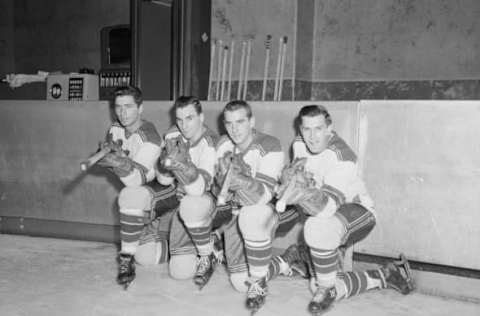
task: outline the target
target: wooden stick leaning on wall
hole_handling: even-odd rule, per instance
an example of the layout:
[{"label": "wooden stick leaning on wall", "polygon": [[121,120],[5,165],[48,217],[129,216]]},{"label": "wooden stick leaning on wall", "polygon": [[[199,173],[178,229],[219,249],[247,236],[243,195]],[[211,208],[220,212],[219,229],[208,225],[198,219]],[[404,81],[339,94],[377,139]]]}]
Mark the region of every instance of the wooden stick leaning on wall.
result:
[{"label": "wooden stick leaning on wall", "polygon": [[228,54],[228,50],[229,52],[228,46],[225,46],[223,52],[223,59],[222,70],[221,87],[221,91],[220,100],[223,101],[224,99],[226,75],[227,60]]},{"label": "wooden stick leaning on wall", "polygon": [[243,90],[243,100],[246,100],[247,95],[248,83],[249,74],[250,60],[252,46],[252,42],[250,39],[248,42],[247,54],[246,57],[245,72]]},{"label": "wooden stick leaning on wall", "polygon": [[212,92],[212,88],[214,72],[214,67],[216,48],[216,40],[212,40],[210,56],[210,63],[209,78],[208,93],[207,98],[208,100],[212,100],[213,99]]},{"label": "wooden stick leaning on wall", "polygon": [[237,95],[237,99],[238,101],[241,97],[243,76],[244,67],[244,63],[246,47],[246,42],[244,41],[243,40],[242,45],[241,54],[240,67],[238,83]]},{"label": "wooden stick leaning on wall", "polygon": [[281,37],[279,40],[278,50],[277,63],[275,80],[274,93],[273,100],[276,101],[277,99],[279,84],[280,71],[281,63],[282,50],[283,46],[282,44],[283,40]]},{"label": "wooden stick leaning on wall", "polygon": [[265,101],[266,97],[267,84],[268,80],[268,73],[269,67],[270,53],[271,39],[271,35],[267,35],[267,38],[265,44],[265,57],[264,74],[263,78],[262,95],[262,101]]},{"label": "wooden stick leaning on wall", "polygon": [[227,101],[231,100],[231,86],[233,66],[234,56],[235,41],[233,40],[231,41],[230,52],[229,67],[228,76],[227,95]]},{"label": "wooden stick leaning on wall", "polygon": [[283,37],[283,42],[282,47],[283,47],[282,51],[281,64],[280,76],[279,85],[279,89],[277,99],[277,101],[280,101],[282,98],[283,87],[284,75],[285,64],[286,54],[287,45],[288,37],[286,36]]},{"label": "wooden stick leaning on wall", "polygon": [[216,85],[216,89],[215,100],[218,101],[220,96],[220,86],[221,82],[222,60],[223,44],[222,40],[219,40],[218,43],[218,65],[217,72]]}]

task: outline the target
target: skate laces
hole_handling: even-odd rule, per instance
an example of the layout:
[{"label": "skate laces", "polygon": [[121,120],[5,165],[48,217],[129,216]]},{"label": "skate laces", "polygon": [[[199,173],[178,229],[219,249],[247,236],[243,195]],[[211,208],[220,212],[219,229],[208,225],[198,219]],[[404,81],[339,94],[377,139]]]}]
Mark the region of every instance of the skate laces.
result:
[{"label": "skate laces", "polygon": [[324,300],[326,299],[324,298],[330,297],[334,298],[336,295],[335,289],[332,287],[327,288],[327,287],[316,285],[316,287],[317,287],[312,299],[313,302],[317,302],[318,303]]},{"label": "skate laces", "polygon": [[201,256],[198,261],[197,272],[197,274],[203,274],[209,270],[211,263],[209,256]]},{"label": "skate laces", "polygon": [[249,286],[247,293],[247,297],[249,298],[253,298],[259,296],[265,296],[267,293],[267,288],[262,287],[261,280],[262,279],[258,280],[247,282]]},{"label": "skate laces", "polygon": [[130,264],[132,259],[128,257],[124,256],[120,256],[119,259],[119,271],[120,273],[124,273],[128,272],[130,268]]}]

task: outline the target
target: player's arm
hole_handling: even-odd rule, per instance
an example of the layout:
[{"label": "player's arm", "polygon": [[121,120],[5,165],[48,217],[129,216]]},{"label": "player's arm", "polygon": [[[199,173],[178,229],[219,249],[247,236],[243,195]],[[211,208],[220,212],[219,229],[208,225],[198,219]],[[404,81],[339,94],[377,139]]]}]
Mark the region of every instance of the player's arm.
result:
[{"label": "player's arm", "polygon": [[215,164],[215,147],[212,145],[207,145],[203,150],[201,155],[199,158],[198,163],[195,167],[197,168],[198,172],[197,178],[191,183],[185,186],[185,190],[187,194],[200,196],[210,189],[213,180]]},{"label": "player's arm", "polygon": [[323,208],[317,215],[321,217],[328,217],[335,213],[339,206],[346,202],[345,193],[348,186],[356,176],[357,170],[355,162],[349,161],[339,160],[335,153],[332,151],[328,151],[328,168],[324,178],[324,182],[320,189],[327,198],[328,200],[326,204]]}]

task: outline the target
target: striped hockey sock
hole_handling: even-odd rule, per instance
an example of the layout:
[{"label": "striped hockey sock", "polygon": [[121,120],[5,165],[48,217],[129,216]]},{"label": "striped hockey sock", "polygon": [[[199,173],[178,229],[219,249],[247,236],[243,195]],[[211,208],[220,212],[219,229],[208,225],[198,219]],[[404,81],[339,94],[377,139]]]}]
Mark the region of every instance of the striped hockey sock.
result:
[{"label": "striped hockey sock", "polygon": [[140,237],[142,233],[144,226],[144,216],[137,216],[120,213],[120,226],[121,248],[121,253],[135,254],[138,247]]},{"label": "striped hockey sock", "polygon": [[213,252],[213,243],[211,239],[211,225],[207,226],[201,227],[188,227],[187,229],[192,239],[192,240],[195,245],[200,256],[207,256]]},{"label": "striped hockey sock", "polygon": [[[339,281],[343,284],[345,291],[344,295],[340,295],[339,299],[343,298],[347,298],[353,296],[358,295],[370,289],[379,287],[376,281],[372,283],[366,272],[339,272],[337,275]],[[338,290],[339,294],[344,291]]]},{"label": "striped hockey sock", "polygon": [[247,260],[249,266],[249,270],[252,277],[256,278],[260,278],[264,277],[268,274],[269,270],[269,266],[271,259],[273,250],[270,239],[262,240],[258,241],[248,240],[245,239],[245,248]]},{"label": "striped hockey sock", "polygon": [[334,286],[337,273],[338,263],[338,255],[336,250],[323,250],[310,247],[311,255],[314,268],[318,284],[324,287],[330,287]]}]

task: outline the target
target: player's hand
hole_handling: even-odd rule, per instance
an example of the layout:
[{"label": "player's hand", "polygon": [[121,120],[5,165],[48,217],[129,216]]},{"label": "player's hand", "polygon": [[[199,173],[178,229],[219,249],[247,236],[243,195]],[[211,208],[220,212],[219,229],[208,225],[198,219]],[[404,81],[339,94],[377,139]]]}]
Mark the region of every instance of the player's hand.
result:
[{"label": "player's hand", "polygon": [[173,139],[169,139],[165,141],[165,148],[163,152],[162,158],[159,160],[165,169],[173,171],[174,170],[181,170],[185,168],[185,166],[189,164],[191,160],[188,150],[187,144],[179,138],[175,138]]}]

